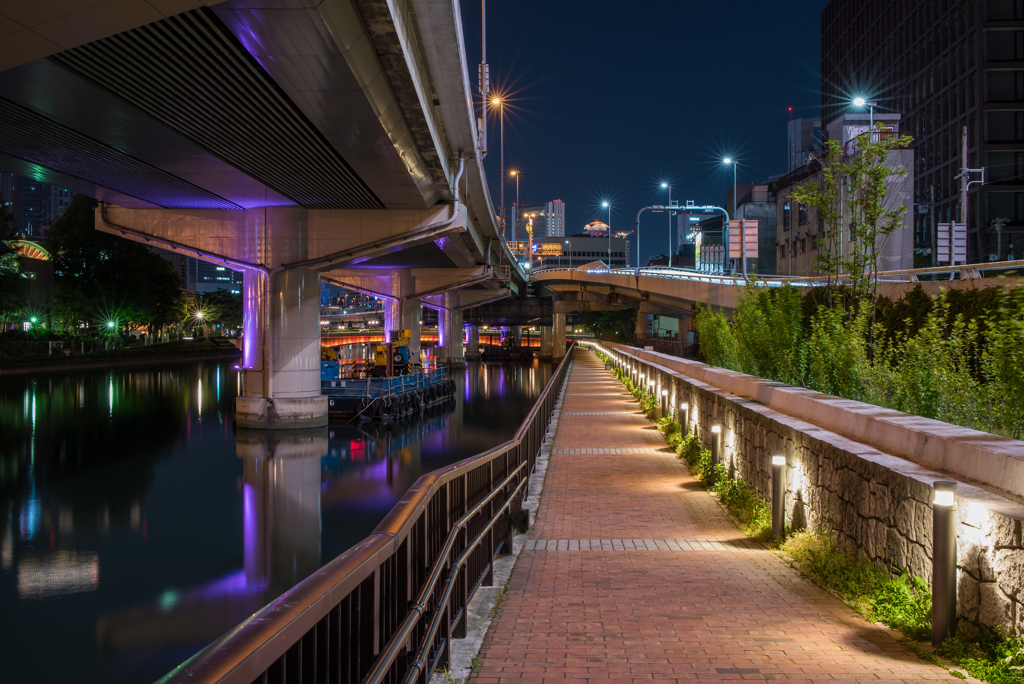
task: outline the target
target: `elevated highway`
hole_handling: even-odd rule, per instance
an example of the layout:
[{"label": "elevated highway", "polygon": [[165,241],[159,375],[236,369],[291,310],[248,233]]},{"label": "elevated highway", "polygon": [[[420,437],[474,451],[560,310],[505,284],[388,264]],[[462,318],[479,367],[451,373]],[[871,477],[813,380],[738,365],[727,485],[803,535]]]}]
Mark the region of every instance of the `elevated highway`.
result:
[{"label": "elevated highway", "polygon": [[237,404],[239,424],[257,427],[322,425],[327,408],[319,396],[319,282],[323,278],[385,299],[387,329],[412,328],[415,348],[421,305],[439,309],[452,341],[460,338],[462,309],[518,293],[528,280],[502,240],[484,174],[481,140],[469,79],[458,3],[435,0],[302,0],[269,4],[262,1],[124,0],[113,13],[108,2],[63,3],[47,0],[1,11],[12,36],[0,48],[0,168],[100,199],[96,229],[244,271],[246,395]]},{"label": "elevated highway", "polygon": [[[642,333],[651,316],[657,315],[681,318],[694,315],[697,304],[709,305],[731,316],[746,287],[781,288],[787,284],[805,291],[828,284],[824,277],[770,277],[749,280],[736,276],[708,274],[686,269],[661,267],[634,269],[583,268],[570,269],[547,269],[534,272],[532,276],[537,294],[553,298],[554,325],[564,327],[564,315],[571,312],[631,309],[638,310],[638,331]],[[896,299],[920,285],[929,295],[937,295],[944,289],[973,289],[1014,286],[1024,282],[1017,274],[1024,270],[1024,260],[962,266],[913,269],[878,273],[880,295]]]}]

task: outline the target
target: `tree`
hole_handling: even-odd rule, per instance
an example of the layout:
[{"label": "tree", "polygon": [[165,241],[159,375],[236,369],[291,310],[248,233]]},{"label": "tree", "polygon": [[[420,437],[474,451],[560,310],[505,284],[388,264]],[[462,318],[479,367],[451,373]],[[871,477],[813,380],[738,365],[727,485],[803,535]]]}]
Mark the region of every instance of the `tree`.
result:
[{"label": "tree", "polygon": [[54,262],[55,282],[55,315],[66,327],[76,328],[82,324],[99,324],[105,328],[108,322],[114,322],[117,329],[133,330],[142,327],[159,327],[173,322],[183,300],[180,283],[172,265],[144,245],[94,230],[95,199],[75,194],[70,205],[51,228],[46,242]]},{"label": "tree", "polygon": [[598,312],[589,311],[581,312],[582,324],[592,331],[599,338],[605,333],[614,335],[619,342],[633,342],[637,311],[630,309],[625,310]]},{"label": "tree", "polygon": [[[817,209],[824,230],[819,232],[818,243],[819,247],[818,266],[827,276],[830,295],[838,288],[840,276],[846,274],[856,295],[877,297],[878,254],[885,238],[904,225],[905,205],[896,201],[897,190],[892,180],[894,176],[905,177],[908,170],[892,163],[894,151],[908,147],[913,139],[907,135],[883,135],[884,128],[879,124],[876,131],[858,135],[852,153],[846,153],[839,141],[827,140],[821,162],[821,172],[817,181],[803,185],[793,193],[793,200]],[[844,240],[844,229],[849,229],[852,239]],[[849,251],[843,248],[848,243]]]},{"label": "tree", "polygon": [[0,203],[0,322],[7,323],[17,320],[26,304],[27,283],[21,274],[21,270],[17,255],[7,243],[17,237],[17,232],[14,216],[6,205]]}]

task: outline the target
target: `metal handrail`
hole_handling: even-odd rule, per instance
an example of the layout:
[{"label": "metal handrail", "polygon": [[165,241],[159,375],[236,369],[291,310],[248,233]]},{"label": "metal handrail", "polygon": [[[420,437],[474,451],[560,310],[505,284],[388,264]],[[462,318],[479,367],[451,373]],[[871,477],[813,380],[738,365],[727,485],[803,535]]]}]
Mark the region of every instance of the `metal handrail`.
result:
[{"label": "metal handrail", "polygon": [[[493,516],[490,520],[454,562],[452,575],[447,583],[438,603],[439,609],[435,612],[429,627],[421,640],[417,655],[412,661],[402,684],[412,684],[422,671],[429,647],[435,638],[444,614],[442,608],[448,605],[455,585],[455,579],[471,553],[498,520],[498,516]],[[509,506],[528,480],[520,481],[502,508]],[[364,680],[364,684],[375,684],[382,680],[388,669],[381,672],[379,677],[372,679],[368,677]]]},{"label": "metal handrail", "polygon": [[[363,680],[363,684],[376,684],[382,680],[399,654],[400,649],[425,611],[428,598],[434,589],[458,536],[472,517],[493,500],[515,478],[527,463],[524,462],[485,498],[459,519],[452,529],[424,585],[403,622],[381,652],[370,671]],[[463,555],[467,554],[475,548],[482,536],[490,527],[496,519],[496,515],[487,527],[468,545]],[[450,588],[454,583],[458,573],[452,572],[446,582],[445,597],[450,593]],[[515,491],[519,490],[525,480],[522,480],[503,505],[502,510],[513,502]],[[439,608],[445,606],[446,598],[439,602]]]},{"label": "metal handrail", "polygon": [[[485,452],[421,476],[381,522],[370,536],[333,560],[159,680],[160,684],[187,682],[247,684],[256,680],[264,681],[273,666],[302,643],[313,630],[387,563],[391,561],[442,487],[471,473],[524,446],[539,448],[539,440],[530,433],[543,406],[553,406],[552,393],[564,380],[575,349],[574,344],[556,369],[513,438]],[[456,562],[460,567],[479,546],[483,535],[491,530],[528,481],[522,474],[523,466],[532,466],[535,454],[528,453],[498,487],[491,482],[491,494],[472,508],[477,514],[516,477],[521,477],[520,483]],[[454,587],[446,585],[442,606],[449,605]],[[451,549],[446,545],[436,556],[443,566]],[[375,662],[382,652],[375,651]]]}]

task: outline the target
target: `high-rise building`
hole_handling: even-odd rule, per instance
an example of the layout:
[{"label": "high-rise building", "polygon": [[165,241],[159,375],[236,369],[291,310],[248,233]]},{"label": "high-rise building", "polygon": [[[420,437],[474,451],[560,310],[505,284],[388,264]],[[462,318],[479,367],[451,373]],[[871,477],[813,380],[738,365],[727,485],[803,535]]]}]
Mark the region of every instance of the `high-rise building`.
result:
[{"label": "high-rise building", "polygon": [[931,245],[936,223],[959,220],[959,175],[961,167],[961,131],[968,129],[968,168],[986,167],[986,186],[971,186],[966,214],[969,262],[1005,258],[1024,230],[1024,38],[1024,5],[1018,0],[899,0],[889,3],[866,3],[861,0],[831,0],[821,16],[822,75],[822,119],[829,122],[853,110],[851,100],[857,96],[876,103],[875,112],[901,112],[901,131],[913,135],[916,161],[914,173],[915,232],[920,245]]},{"label": "high-rise building", "polygon": [[44,234],[48,229],[67,208],[70,204],[73,194],[70,190],[51,185],[44,185],[42,205],[40,217],[40,225]]},{"label": "high-rise building", "polygon": [[42,225],[42,218],[46,196],[52,186],[13,173],[3,172],[0,176],[0,190],[3,202],[13,214],[17,231],[27,236],[38,237],[43,236]]},{"label": "high-rise building", "polygon": [[812,156],[820,154],[821,148],[821,118],[806,119],[800,118],[788,122],[787,126],[788,144],[787,142],[788,168],[787,172],[791,172],[807,163]]},{"label": "high-rise building", "polygon": [[552,200],[545,204],[532,206],[514,207],[513,215],[517,226],[515,239],[522,241],[528,240],[528,234],[527,227],[529,219],[533,217],[533,237],[535,241],[541,238],[550,237],[565,237],[565,203],[560,200]]},{"label": "high-rise building", "polygon": [[234,294],[241,294],[243,282],[243,274],[224,266],[189,257],[187,264],[188,272],[186,289],[196,292],[214,292],[218,290],[225,290]]}]

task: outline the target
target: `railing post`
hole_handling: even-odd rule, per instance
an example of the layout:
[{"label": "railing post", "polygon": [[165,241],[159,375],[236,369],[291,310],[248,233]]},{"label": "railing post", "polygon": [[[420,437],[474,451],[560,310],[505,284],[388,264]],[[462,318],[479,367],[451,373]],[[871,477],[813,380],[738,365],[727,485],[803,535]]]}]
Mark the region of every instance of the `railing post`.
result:
[{"label": "railing post", "polygon": [[[490,530],[487,534],[486,541],[484,545],[487,563],[487,570],[482,582],[482,586],[493,586],[493,560],[495,555],[494,526]],[[494,458],[488,464],[488,494],[494,490]],[[496,502],[492,499],[488,506],[488,522],[494,518],[494,510]],[[504,502],[499,502],[500,507]]]}]

